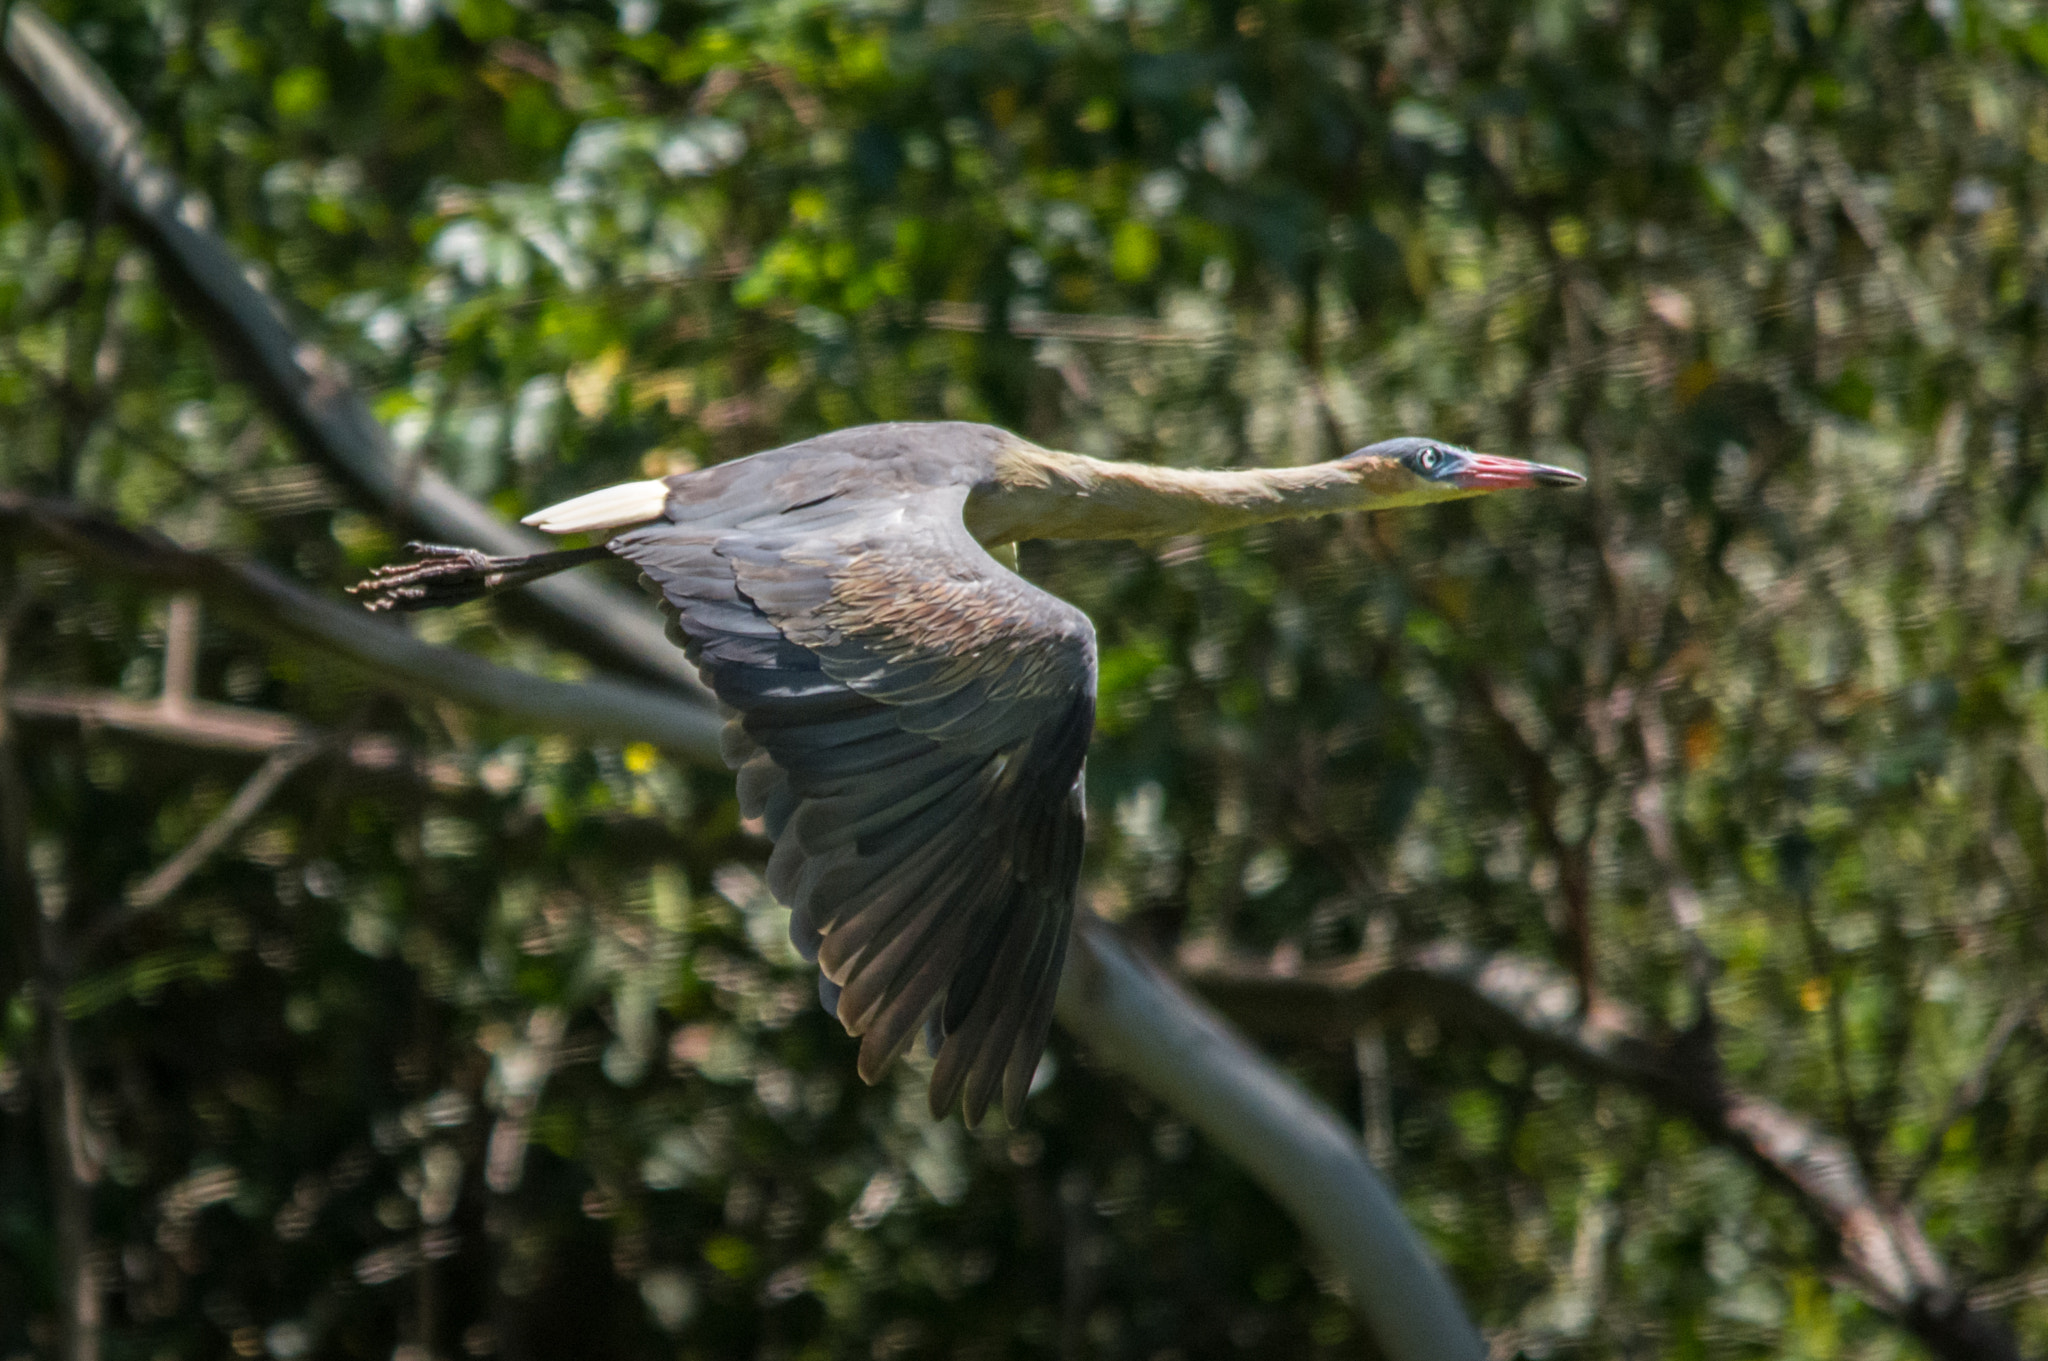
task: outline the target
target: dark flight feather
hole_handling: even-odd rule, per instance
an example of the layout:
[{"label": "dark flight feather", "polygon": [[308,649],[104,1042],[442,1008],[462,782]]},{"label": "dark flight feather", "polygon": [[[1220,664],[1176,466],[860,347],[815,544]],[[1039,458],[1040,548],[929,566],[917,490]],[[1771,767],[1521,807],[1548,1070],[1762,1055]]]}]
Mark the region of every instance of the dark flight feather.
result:
[{"label": "dark flight feather", "polygon": [[1001,567],[969,536],[960,516],[968,490],[956,455],[927,456],[921,427],[901,427],[903,443],[840,451],[828,437],[673,478],[665,519],[620,533],[609,548],[639,566],[672,615],[671,629],[732,715],[721,750],[739,774],[740,805],[776,838],[768,886],[792,911],[792,942],[821,968],[820,998],[861,1041],[860,1074],[872,1082],[922,1030],[937,1056],[930,1095],[935,1116],[958,1106],[974,1124],[998,1095],[1014,1123],[1045,1042],[1071,920],[1082,845],[1081,769],[1093,723],[1095,644],[1086,616]]}]

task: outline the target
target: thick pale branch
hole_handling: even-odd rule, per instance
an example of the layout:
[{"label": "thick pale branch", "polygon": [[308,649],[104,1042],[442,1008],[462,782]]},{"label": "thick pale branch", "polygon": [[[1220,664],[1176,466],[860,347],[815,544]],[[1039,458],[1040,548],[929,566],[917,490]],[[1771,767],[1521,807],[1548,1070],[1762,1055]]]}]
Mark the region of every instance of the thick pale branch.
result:
[{"label": "thick pale branch", "polygon": [[[292,333],[273,302],[251,282],[248,271],[210,227],[211,213],[203,198],[189,193],[144,149],[145,129],[132,109],[63,31],[26,0],[0,9],[0,80],[48,139],[89,176],[152,255],[184,312],[311,457],[346,483],[356,498],[421,537],[470,544],[504,556],[529,553],[548,547],[539,537],[510,525],[428,467],[400,467],[386,437],[341,361]],[[595,578],[564,576],[525,586],[551,631],[594,656],[679,688],[709,707],[709,698],[685,658],[667,642],[654,615],[635,597]]]},{"label": "thick pale branch", "polygon": [[1604,998],[1580,1014],[1577,988],[1561,971],[1542,963],[1443,940],[1393,959],[1362,959],[1279,974],[1261,964],[1187,952],[1181,962],[1185,977],[1211,1002],[1252,1031],[1300,1038],[1347,1039],[1366,1022],[1419,1013],[1640,1093],[1748,1159],[1786,1191],[1835,1240],[1863,1295],[1919,1337],[1935,1355],[1955,1361],[2018,1361],[2017,1344],[1997,1320],[1971,1308],[1913,1215],[1882,1200],[1868,1183],[1850,1146],[1806,1117],[1722,1082],[1712,1056],[1657,1039],[1642,1018]]},{"label": "thick pale branch", "polygon": [[1057,1016],[1104,1063],[1124,1073],[1189,1119],[1281,1202],[1340,1273],[1382,1352],[1393,1361],[1455,1361],[1487,1354],[1449,1283],[1414,1234],[1356,1136],[1338,1118],[1167,976],[1141,959],[1101,920],[1083,913],[1059,996]]}]

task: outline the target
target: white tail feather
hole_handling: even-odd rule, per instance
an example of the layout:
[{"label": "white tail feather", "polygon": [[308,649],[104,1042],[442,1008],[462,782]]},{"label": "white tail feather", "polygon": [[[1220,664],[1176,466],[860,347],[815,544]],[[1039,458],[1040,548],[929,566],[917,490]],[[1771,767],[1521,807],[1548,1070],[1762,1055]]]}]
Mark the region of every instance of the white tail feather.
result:
[{"label": "white tail feather", "polygon": [[669,490],[665,480],[649,480],[621,484],[588,493],[550,506],[525,517],[522,522],[550,534],[561,535],[629,526],[659,518],[663,514]]}]

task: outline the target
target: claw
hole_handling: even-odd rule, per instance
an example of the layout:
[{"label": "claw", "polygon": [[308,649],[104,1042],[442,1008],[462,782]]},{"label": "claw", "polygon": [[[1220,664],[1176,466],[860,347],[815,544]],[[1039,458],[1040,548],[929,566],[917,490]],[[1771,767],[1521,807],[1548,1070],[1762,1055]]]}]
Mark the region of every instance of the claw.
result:
[{"label": "claw", "polygon": [[375,570],[370,577],[347,588],[351,594],[365,596],[364,606],[371,611],[415,611],[463,603],[480,597],[520,576],[520,568],[531,568],[533,557],[496,558],[471,548],[413,542],[404,546],[418,558],[415,562],[386,565]]}]

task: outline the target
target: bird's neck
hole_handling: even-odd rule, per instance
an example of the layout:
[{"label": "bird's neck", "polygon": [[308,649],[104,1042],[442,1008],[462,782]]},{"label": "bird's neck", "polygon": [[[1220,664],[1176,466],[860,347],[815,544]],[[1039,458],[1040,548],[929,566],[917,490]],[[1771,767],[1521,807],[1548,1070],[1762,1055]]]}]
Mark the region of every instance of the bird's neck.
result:
[{"label": "bird's neck", "polygon": [[1041,538],[1088,539],[1149,539],[1184,534],[1206,534],[1266,522],[1402,503],[1397,470],[1376,467],[1377,460],[1342,460],[1304,466],[1268,469],[1193,470],[1102,460],[1026,446],[1000,455],[995,480],[976,489],[964,509],[969,530],[985,545]]}]

